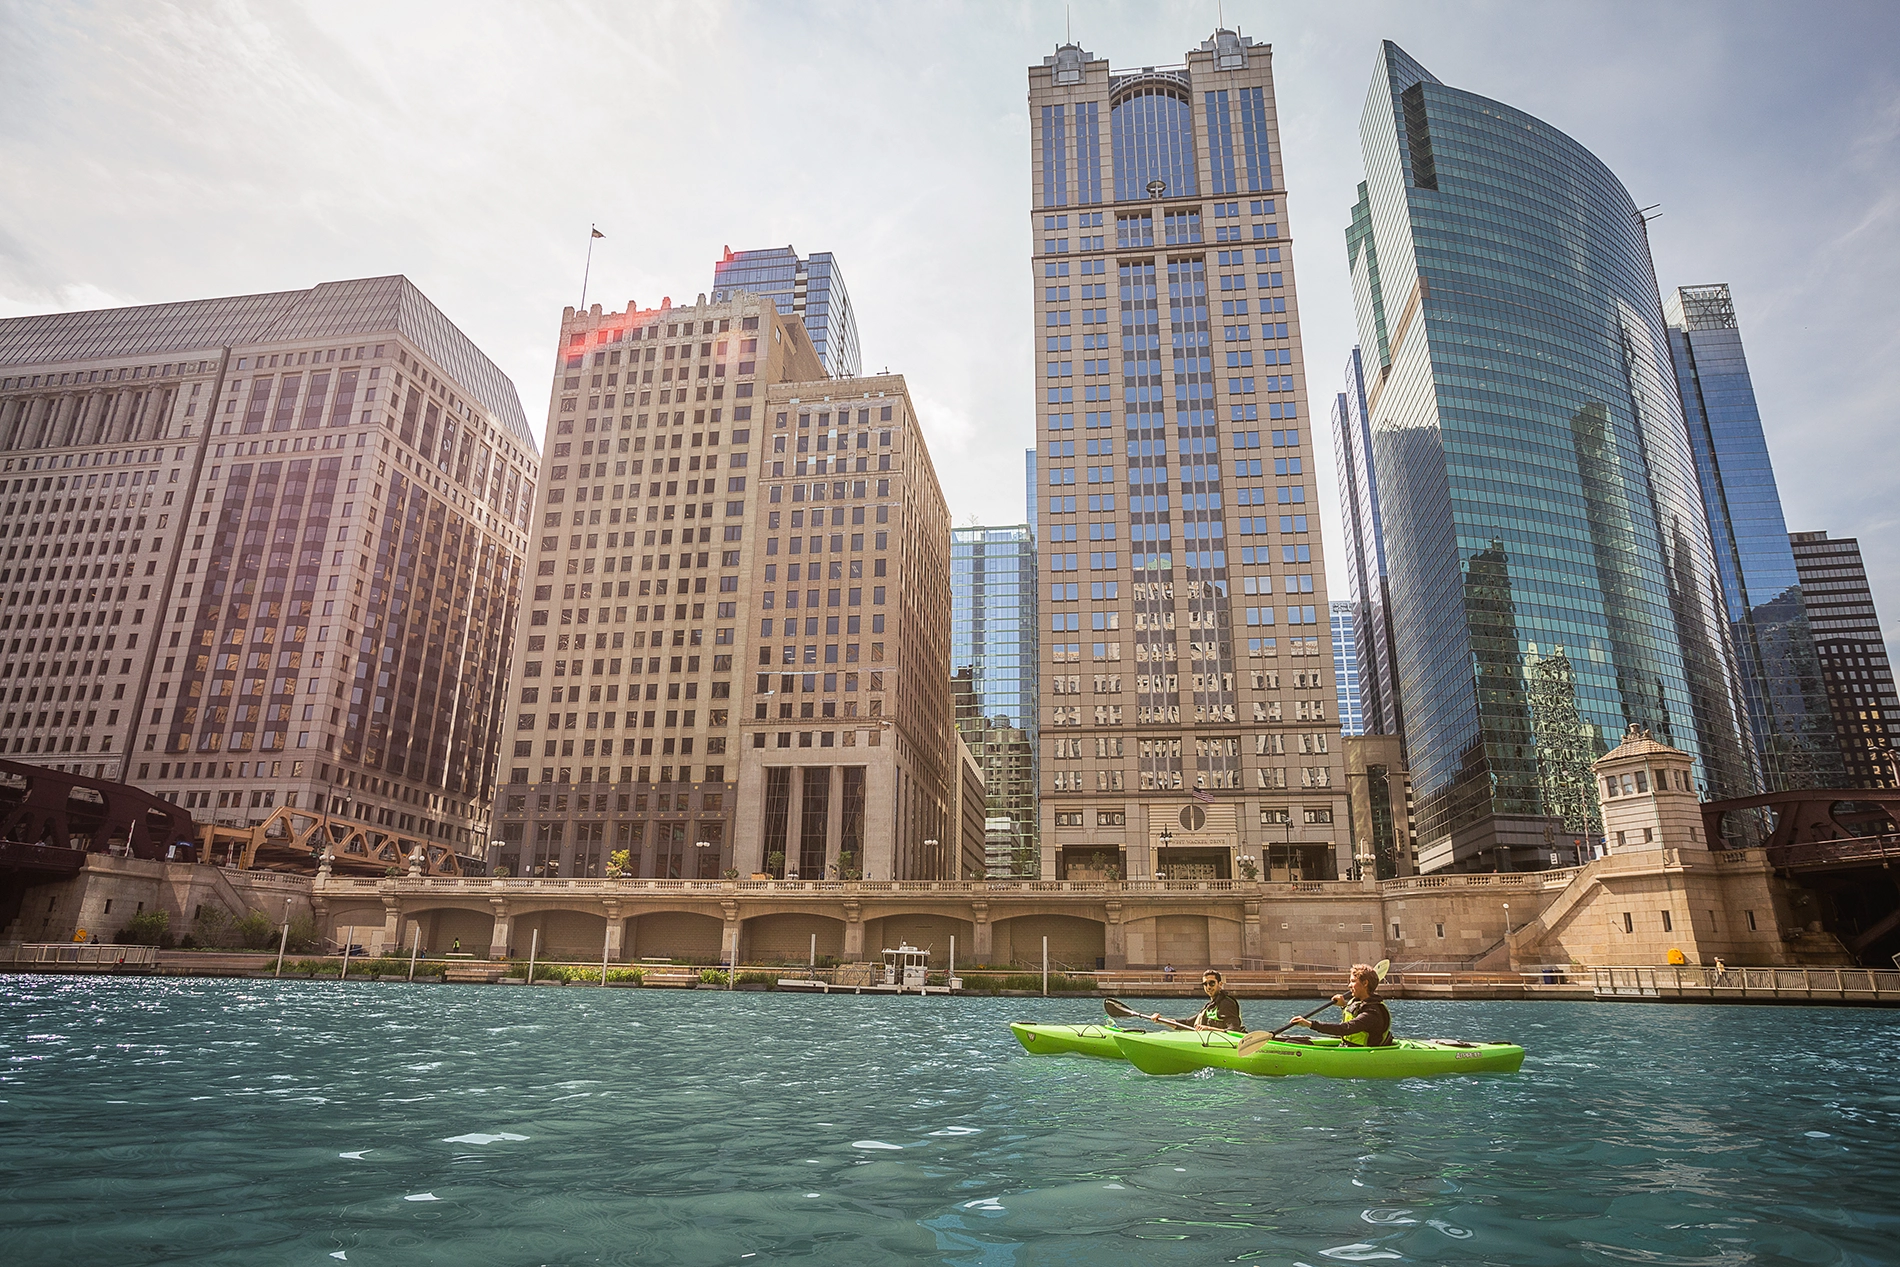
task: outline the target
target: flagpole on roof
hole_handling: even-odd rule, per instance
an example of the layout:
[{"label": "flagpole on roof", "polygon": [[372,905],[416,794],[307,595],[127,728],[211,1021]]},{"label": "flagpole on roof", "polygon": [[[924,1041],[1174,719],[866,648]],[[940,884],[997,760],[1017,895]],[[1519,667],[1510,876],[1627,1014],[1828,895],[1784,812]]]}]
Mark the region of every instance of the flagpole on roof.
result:
[{"label": "flagpole on roof", "polygon": [[591,256],[592,244],[595,239],[602,239],[605,235],[594,225],[590,224],[590,236],[588,244],[579,311],[586,312],[586,296],[588,281],[591,270]]}]

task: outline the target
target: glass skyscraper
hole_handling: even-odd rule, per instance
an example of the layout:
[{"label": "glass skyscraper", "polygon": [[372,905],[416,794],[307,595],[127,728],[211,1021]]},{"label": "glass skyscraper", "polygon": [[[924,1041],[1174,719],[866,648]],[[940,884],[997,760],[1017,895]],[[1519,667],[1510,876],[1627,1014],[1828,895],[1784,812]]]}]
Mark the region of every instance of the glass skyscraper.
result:
[{"label": "glass skyscraper", "polygon": [[1025,450],[1025,493],[1028,525],[1033,536],[1037,527],[1037,450],[1032,447]]},{"label": "glass skyscraper", "polygon": [[735,252],[728,248],[714,267],[712,303],[725,303],[738,291],[770,296],[781,316],[799,315],[826,372],[834,377],[856,377],[862,373],[856,319],[838,263],[829,251],[801,258],[792,246]]},{"label": "glass skyscraper", "polygon": [[1344,388],[1336,397],[1332,418],[1337,476],[1339,480],[1353,618],[1361,729],[1353,733],[1402,735],[1402,716],[1393,669],[1391,616],[1376,472],[1373,467],[1361,352],[1356,346],[1348,356]]},{"label": "glass skyscraper", "polygon": [[1551,838],[1596,832],[1591,763],[1632,722],[1695,756],[1699,789],[1718,798],[1758,788],[1746,712],[1729,650],[1708,526],[1682,417],[1643,220],[1625,188],[1593,154],[1546,123],[1509,106],[1442,84],[1392,42],[1383,43],[1360,127],[1367,178],[1346,233],[1361,339],[1408,758],[1415,781],[1421,870],[1548,865]]},{"label": "glass skyscraper", "polygon": [[1037,804],[1037,563],[1033,530],[1027,525],[953,528],[951,546],[952,672],[958,730],[984,772],[989,864],[990,872],[1034,877],[1040,874]]},{"label": "glass skyscraper", "polygon": [[1356,604],[1349,601],[1335,601],[1330,604],[1330,623],[1334,655],[1335,679],[1340,728],[1343,735],[1354,736],[1366,733],[1362,703],[1362,682],[1355,631],[1356,619]]},{"label": "glass skyscraper", "polygon": [[1679,288],[1666,298],[1665,311],[1676,379],[1710,527],[1715,560],[1758,758],[1768,790],[1841,786],[1845,773],[1832,717],[1729,289],[1720,284]]}]

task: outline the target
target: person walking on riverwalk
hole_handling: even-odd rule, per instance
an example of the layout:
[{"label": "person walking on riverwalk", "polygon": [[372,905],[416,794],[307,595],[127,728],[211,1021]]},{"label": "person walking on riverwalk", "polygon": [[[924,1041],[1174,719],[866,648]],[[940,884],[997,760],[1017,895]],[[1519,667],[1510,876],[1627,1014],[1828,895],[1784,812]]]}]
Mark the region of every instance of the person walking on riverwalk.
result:
[{"label": "person walking on riverwalk", "polygon": [[1343,1023],[1316,1022],[1304,1017],[1294,1017],[1288,1024],[1305,1026],[1320,1034],[1337,1037],[1355,1046],[1393,1046],[1390,1014],[1384,1001],[1376,996],[1379,979],[1378,970],[1369,965],[1359,964],[1352,967],[1349,986],[1350,995],[1335,995],[1332,1002],[1346,1009]]},{"label": "person walking on riverwalk", "polygon": [[[1200,1030],[1210,1030],[1244,1032],[1237,1000],[1225,991],[1222,976],[1217,970],[1209,969],[1203,975],[1202,986],[1208,997],[1208,1005],[1193,1018],[1179,1018],[1179,1023]],[[1160,1024],[1164,1019],[1157,1012],[1147,1018]]]}]

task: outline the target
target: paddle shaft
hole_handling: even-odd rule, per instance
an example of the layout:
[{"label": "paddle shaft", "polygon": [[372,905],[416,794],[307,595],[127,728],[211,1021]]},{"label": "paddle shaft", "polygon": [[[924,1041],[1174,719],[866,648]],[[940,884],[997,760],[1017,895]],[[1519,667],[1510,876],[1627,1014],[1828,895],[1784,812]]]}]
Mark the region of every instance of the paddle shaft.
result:
[{"label": "paddle shaft", "polygon": [[1194,1025],[1154,1015],[1139,1013],[1116,999],[1104,998],[1104,1011],[1111,1016],[1119,1018],[1133,1018],[1154,1021],[1177,1030],[1190,1031],[1196,1029]]},{"label": "paddle shaft", "polygon": [[[1328,1003],[1311,1013],[1298,1019],[1302,1021],[1310,1021],[1326,1012],[1335,1006],[1340,1005],[1335,1001],[1329,1001]],[[1278,1037],[1299,1022],[1295,1021],[1270,1032],[1270,1037]]]}]

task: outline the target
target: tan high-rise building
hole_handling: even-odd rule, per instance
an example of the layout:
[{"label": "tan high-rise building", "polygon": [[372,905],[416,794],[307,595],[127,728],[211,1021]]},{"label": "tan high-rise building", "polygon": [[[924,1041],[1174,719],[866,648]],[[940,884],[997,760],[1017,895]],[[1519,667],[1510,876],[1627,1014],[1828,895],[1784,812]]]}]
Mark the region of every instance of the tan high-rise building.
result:
[{"label": "tan high-rise building", "polygon": [[4,532],[0,738],[9,757],[137,784],[187,808],[198,821],[253,825],[285,806],[478,859],[486,845],[506,670],[538,456],[511,382],[404,277],[329,282],[304,290],[0,321],[0,532]]},{"label": "tan high-rise building", "polygon": [[1308,403],[1269,46],[1221,29],[1177,65],[1122,71],[1071,43],[1029,70],[1040,462],[1042,823],[1045,875],[1116,858],[1124,877],[1227,878],[1255,865],[1308,878],[1347,874],[1351,866]]},{"label": "tan high-rise building", "polygon": [[516,874],[601,875],[620,850],[637,877],[690,878],[765,871],[811,879],[857,872],[879,879],[964,875],[966,852],[980,865],[980,836],[964,842],[956,814],[959,763],[949,695],[949,516],[902,377],[827,379],[798,318],[779,315],[770,297],[735,292],[724,302],[564,313],[521,645],[511,681],[510,779],[499,808],[500,863]]}]

